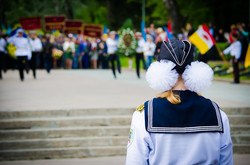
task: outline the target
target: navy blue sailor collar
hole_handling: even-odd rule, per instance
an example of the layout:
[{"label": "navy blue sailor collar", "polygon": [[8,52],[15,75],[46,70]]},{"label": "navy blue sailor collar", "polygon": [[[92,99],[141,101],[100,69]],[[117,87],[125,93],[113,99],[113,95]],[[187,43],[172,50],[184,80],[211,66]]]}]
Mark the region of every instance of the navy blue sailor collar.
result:
[{"label": "navy blue sailor collar", "polygon": [[145,126],[147,131],[151,133],[187,133],[210,132],[223,132],[223,126],[221,117],[220,110],[216,103],[212,102],[212,101],[201,96],[194,92],[187,90],[183,91],[174,91],[180,93],[181,103],[179,104],[173,104],[169,102],[166,98],[155,98],[144,103],[145,109],[144,107],[145,115]]}]

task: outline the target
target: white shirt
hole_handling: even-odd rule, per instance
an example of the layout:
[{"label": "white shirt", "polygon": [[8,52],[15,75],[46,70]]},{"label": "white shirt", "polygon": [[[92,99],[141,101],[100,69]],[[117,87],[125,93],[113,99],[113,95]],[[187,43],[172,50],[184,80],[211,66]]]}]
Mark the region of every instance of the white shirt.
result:
[{"label": "white shirt", "polygon": [[206,165],[210,164],[217,165],[232,165],[233,163],[232,143],[230,135],[230,130],[229,121],[225,113],[221,111],[222,120],[224,129],[224,133],[200,133],[178,134],[168,134],[152,133],[148,133],[145,128],[145,122],[144,111],[142,112],[135,111],[132,118],[131,130],[133,130],[127,148],[126,165],[195,165],[193,164]]},{"label": "white shirt", "polygon": [[33,39],[29,38],[29,41],[31,45],[31,48],[32,52],[40,52],[42,49],[42,44],[40,39],[38,38]]},{"label": "white shirt", "polygon": [[236,41],[234,42],[227,48],[223,51],[223,54],[229,54],[230,52],[231,56],[233,56],[235,57],[235,59],[239,59],[241,55],[241,51],[242,47],[240,41]]},{"label": "white shirt", "polygon": [[63,50],[66,51],[70,48],[73,54],[75,51],[75,43],[71,41],[72,42],[65,41],[63,45]]},{"label": "white shirt", "polygon": [[5,39],[1,38],[0,39],[0,52],[6,52],[5,47],[6,47],[6,43]]},{"label": "white shirt", "polygon": [[151,43],[147,42],[144,44],[144,55],[147,56],[153,56],[155,51],[156,46],[152,41]]},{"label": "white shirt", "polygon": [[107,50],[108,54],[114,54],[117,50],[117,41],[110,38],[108,38],[106,42],[107,46]]},{"label": "white shirt", "polygon": [[142,53],[144,48],[145,42],[146,41],[142,38],[138,40],[138,46],[136,50],[137,53]]},{"label": "white shirt", "polygon": [[8,39],[9,44],[10,43],[13,43],[16,48],[15,55],[16,56],[28,56],[29,61],[30,60],[32,55],[31,54],[31,47],[27,38],[23,37],[21,37],[15,36]]}]

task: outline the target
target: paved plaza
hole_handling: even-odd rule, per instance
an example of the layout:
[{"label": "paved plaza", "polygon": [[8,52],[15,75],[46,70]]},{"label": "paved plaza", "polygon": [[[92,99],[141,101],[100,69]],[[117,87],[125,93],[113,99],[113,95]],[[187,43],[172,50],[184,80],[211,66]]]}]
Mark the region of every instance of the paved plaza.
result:
[{"label": "paved plaza", "polygon": [[[110,70],[53,70],[49,75],[43,70],[37,70],[37,79],[33,79],[32,74],[26,74],[24,82],[20,82],[18,71],[9,70],[6,74],[3,74],[3,78],[0,82],[0,111],[14,111],[27,110],[31,111],[42,110],[82,109],[103,108],[135,108],[147,100],[155,96],[157,93],[148,87],[147,83],[145,80],[145,72],[142,72],[142,78],[138,79],[134,71],[126,70],[121,73],[115,80]],[[245,85],[241,84],[237,85],[224,82],[213,81],[213,83],[209,90],[202,94],[218,103],[222,107],[250,107],[250,85]],[[65,165],[81,165],[113,164],[116,165],[124,164],[125,160],[125,156],[120,156],[118,157],[103,157],[97,158],[75,159],[43,160],[18,161],[0,162],[0,165],[58,165],[56,164]],[[249,155],[234,155],[235,164],[244,165],[248,164],[250,159]]]},{"label": "paved plaza", "polygon": [[[9,71],[3,75],[3,80],[0,81],[0,110],[8,111],[29,110],[43,110],[76,109],[99,108],[135,108],[147,100],[155,96],[158,93],[148,87],[147,83],[145,80],[145,72],[142,73],[142,79],[137,79],[135,72],[129,71],[123,71],[121,75],[118,75],[118,79],[114,79],[110,70],[53,70],[49,75],[43,70],[38,71],[37,75],[37,79],[33,79],[32,74],[25,75],[25,81],[21,82],[17,71]],[[209,90],[202,94],[218,103],[222,107],[250,107],[250,85],[239,84],[239,85],[222,82],[213,81],[212,85]]]}]

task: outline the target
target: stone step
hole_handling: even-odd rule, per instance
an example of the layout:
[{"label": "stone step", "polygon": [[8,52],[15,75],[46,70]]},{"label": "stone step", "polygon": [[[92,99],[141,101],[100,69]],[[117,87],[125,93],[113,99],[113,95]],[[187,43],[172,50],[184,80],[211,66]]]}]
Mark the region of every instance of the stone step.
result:
[{"label": "stone step", "polygon": [[[44,110],[24,111],[0,111],[0,119],[26,118],[31,117],[57,117],[76,116],[84,116],[103,115],[107,116],[110,115],[132,115],[136,108],[108,108],[106,109],[90,109],[62,110]],[[235,115],[239,114],[246,115],[250,115],[250,107],[246,108],[222,108],[222,109],[226,114],[231,115],[229,114]]]},{"label": "stone step", "polygon": [[230,130],[232,135],[239,134],[249,134],[250,136],[250,125],[230,125]]},{"label": "stone step", "polygon": [[107,109],[91,109],[71,110],[45,110],[25,111],[0,111],[0,119],[9,119],[20,118],[39,117],[58,117],[77,116],[93,116],[100,115],[104,116],[113,115],[132,115],[132,114],[135,110],[135,108],[111,108]]},{"label": "stone step", "polygon": [[4,140],[0,141],[0,148],[4,150],[17,149],[26,149],[47,148],[55,148],[76,147],[80,147],[105,146],[127,146],[128,136],[100,136],[98,137],[78,137],[64,138],[44,139],[34,139],[14,140]]},{"label": "stone step", "polygon": [[250,115],[228,115],[229,121],[230,124],[233,125],[250,125]]},{"label": "stone step", "polygon": [[237,144],[233,145],[233,153],[236,154],[250,154],[250,144]]},{"label": "stone step", "polygon": [[237,135],[233,135],[231,136],[233,144],[249,144],[250,146],[250,134],[239,134]]},{"label": "stone step", "polygon": [[247,108],[241,107],[243,108],[238,108],[234,107],[236,108],[222,108],[223,111],[228,115],[235,115],[239,114],[246,115],[250,115],[250,107],[245,107]]},{"label": "stone step", "polygon": [[53,138],[57,138],[78,137],[83,137],[104,136],[128,136],[129,132],[130,126],[92,126],[90,127],[75,127],[55,128],[47,128],[27,129],[7,130],[0,130],[0,140],[5,140],[24,139],[36,139]]},{"label": "stone step", "polygon": [[[131,123],[131,116],[129,115],[114,115],[110,116],[83,116],[75,117],[77,116],[63,117],[51,117],[35,118],[31,118],[9,119],[4,119],[0,120],[0,129],[21,129],[42,128],[58,128],[63,127],[84,126],[109,126],[130,125]],[[250,115],[228,115],[229,120],[231,125],[250,125]]]},{"label": "stone step", "polygon": [[110,156],[114,156],[125,155],[126,153],[126,147],[124,146],[107,146],[103,147],[82,147],[54,148],[28,149],[24,149],[4,150],[0,150],[0,160],[16,160],[35,159],[49,159],[70,158],[82,158],[89,157]]},{"label": "stone step", "polygon": [[115,115],[111,116],[85,116],[75,117],[77,116],[71,117],[52,117],[34,118],[30,118],[10,119],[4,119],[0,120],[0,129],[22,129],[41,128],[56,128],[63,127],[84,126],[113,126],[126,125],[130,125],[131,123],[131,116],[129,115],[122,115],[124,116],[119,115],[113,116]]},{"label": "stone step", "polygon": [[[53,128],[46,128],[26,129],[22,129],[4,130],[0,130],[0,140],[4,140],[25,139],[33,139],[52,138],[73,137],[82,137],[103,136],[127,136],[129,132],[130,126],[131,125],[126,125],[128,126],[102,126],[80,127],[75,127]],[[249,134],[250,136],[250,126],[248,125],[232,125],[230,126],[232,135],[243,134]]]},{"label": "stone step", "polygon": [[[74,147],[78,147],[99,146],[126,146],[127,142],[128,136],[102,136],[98,137],[74,137],[69,138],[39,139],[33,139],[13,140],[4,140],[0,141],[0,148],[4,150],[9,149],[25,149],[46,148],[57,148]],[[231,137],[234,145],[237,144],[250,144],[250,135],[246,135],[242,134],[244,135],[232,135]]]},{"label": "stone step", "polygon": [[[48,159],[69,158],[80,158],[89,157],[110,156],[117,156],[126,155],[126,146],[106,146],[104,147],[78,147],[56,148],[52,148],[30,149],[24,149],[4,150],[0,150],[0,159],[1,161],[6,160],[10,160],[41,159]],[[244,144],[237,144],[233,146],[234,155],[235,154],[249,154],[250,152],[250,145]]]}]

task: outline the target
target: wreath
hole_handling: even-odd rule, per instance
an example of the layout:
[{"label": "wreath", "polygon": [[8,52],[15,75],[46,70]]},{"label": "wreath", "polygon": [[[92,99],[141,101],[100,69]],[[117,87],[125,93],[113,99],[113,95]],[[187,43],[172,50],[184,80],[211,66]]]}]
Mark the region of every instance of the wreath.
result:
[{"label": "wreath", "polygon": [[131,55],[135,54],[137,45],[136,39],[135,39],[133,31],[129,28],[125,29],[124,28],[121,32],[120,36],[118,40],[118,51],[119,53],[124,55],[128,57],[129,56],[133,56]]}]

